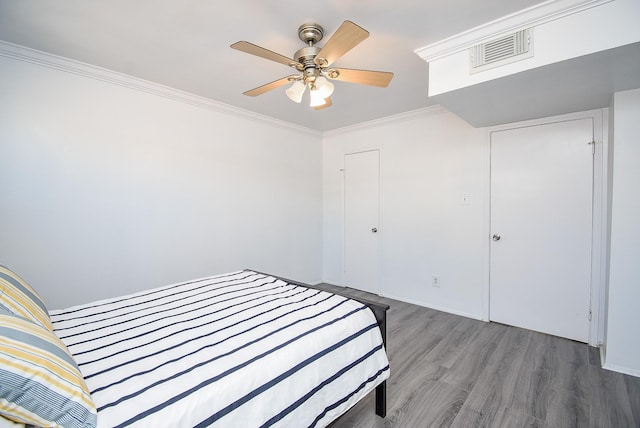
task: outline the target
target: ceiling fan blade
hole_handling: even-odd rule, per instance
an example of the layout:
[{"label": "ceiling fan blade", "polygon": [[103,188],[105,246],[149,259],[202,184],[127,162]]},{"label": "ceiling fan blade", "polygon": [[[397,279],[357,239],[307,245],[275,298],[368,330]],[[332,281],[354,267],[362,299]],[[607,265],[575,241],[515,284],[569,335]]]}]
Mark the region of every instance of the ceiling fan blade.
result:
[{"label": "ceiling fan blade", "polygon": [[342,25],[336,31],[321,49],[315,59],[316,64],[323,67],[330,65],[369,36],[369,32],[350,21],[344,21]]},{"label": "ceiling fan blade", "polygon": [[242,94],[254,97],[262,94],[277,88],[285,85],[299,77],[292,74],[292,76],[288,76],[266,84],[247,91]]},{"label": "ceiling fan blade", "polygon": [[326,103],[320,106],[314,107],[315,110],[319,110],[332,106],[332,102],[330,97],[326,98],[325,99]]},{"label": "ceiling fan blade", "polygon": [[292,67],[302,67],[302,64],[294,60],[283,55],[279,54],[246,41],[239,41],[229,46],[232,48],[246,53],[254,55]]},{"label": "ceiling fan blade", "polygon": [[366,70],[339,68],[328,70],[326,75],[331,79],[353,83],[381,87],[387,87],[394,75],[392,72],[372,71]]}]

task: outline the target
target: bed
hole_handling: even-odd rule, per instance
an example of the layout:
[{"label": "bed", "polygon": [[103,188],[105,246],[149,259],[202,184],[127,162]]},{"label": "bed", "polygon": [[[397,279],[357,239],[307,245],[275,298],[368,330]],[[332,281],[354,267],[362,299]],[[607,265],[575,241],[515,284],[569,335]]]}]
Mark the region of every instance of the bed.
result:
[{"label": "bed", "polygon": [[[325,426],[340,416],[366,395],[375,390],[377,415],[385,416],[385,382],[389,375],[389,365],[384,346],[385,335],[384,314],[388,306],[356,300],[249,269],[180,283],[119,297],[48,312],[49,326],[41,313],[31,321],[51,330],[67,349],[80,374],[80,386],[71,400],[60,405],[66,419],[65,426],[90,426],[95,423],[98,427],[133,426],[218,426],[231,427],[276,426]],[[32,412],[21,408],[5,385],[0,385],[0,411],[3,416],[20,421],[11,411]],[[15,303],[6,304],[4,291],[0,312],[17,312]],[[37,293],[28,287],[27,296],[38,301]],[[19,286],[29,287],[20,278]],[[9,376],[0,369],[0,377]],[[25,318],[25,313],[13,315]]]}]

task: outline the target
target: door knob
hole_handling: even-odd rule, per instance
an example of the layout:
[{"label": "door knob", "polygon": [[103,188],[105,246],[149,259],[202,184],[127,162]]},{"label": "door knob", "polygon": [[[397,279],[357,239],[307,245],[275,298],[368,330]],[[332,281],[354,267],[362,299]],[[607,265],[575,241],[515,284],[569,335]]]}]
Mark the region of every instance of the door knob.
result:
[{"label": "door knob", "polygon": [[378,229],[374,227],[374,228],[371,229],[372,234],[373,233],[377,233]]},{"label": "door knob", "polygon": [[498,234],[494,234],[492,237],[493,241],[499,241],[501,238],[502,237]]}]

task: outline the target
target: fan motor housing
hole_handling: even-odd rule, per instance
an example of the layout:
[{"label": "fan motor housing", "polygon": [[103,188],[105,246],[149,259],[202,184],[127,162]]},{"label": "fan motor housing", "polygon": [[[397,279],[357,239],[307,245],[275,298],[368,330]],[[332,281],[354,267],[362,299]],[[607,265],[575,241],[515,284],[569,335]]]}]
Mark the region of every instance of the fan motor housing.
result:
[{"label": "fan motor housing", "polygon": [[295,52],[294,57],[297,61],[306,66],[308,62],[315,64],[313,61],[317,55],[320,51],[320,48],[312,46],[302,48]]},{"label": "fan motor housing", "polygon": [[305,76],[316,76],[319,72],[317,64],[315,63],[315,59],[320,50],[321,49],[314,46],[309,46],[300,49],[294,54],[294,58],[301,64],[303,65],[303,69],[300,71],[304,71]]}]

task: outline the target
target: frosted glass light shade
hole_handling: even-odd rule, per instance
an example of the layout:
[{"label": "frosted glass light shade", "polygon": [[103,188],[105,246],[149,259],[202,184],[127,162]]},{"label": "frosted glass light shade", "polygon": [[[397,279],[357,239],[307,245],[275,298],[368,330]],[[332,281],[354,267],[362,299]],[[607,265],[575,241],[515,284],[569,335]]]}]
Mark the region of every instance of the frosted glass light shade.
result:
[{"label": "frosted glass light shade", "polygon": [[285,91],[287,96],[293,101],[297,103],[301,102],[306,86],[302,81],[296,80],[291,87],[290,87]]},{"label": "frosted glass light shade", "polygon": [[323,97],[319,90],[315,89],[314,89],[310,91],[310,106],[312,107],[316,107],[324,105],[326,102],[325,97]]},{"label": "frosted glass light shade", "polygon": [[323,98],[329,98],[332,94],[334,91],[334,85],[330,82],[324,77],[320,76],[316,78],[315,83],[316,86]]}]

